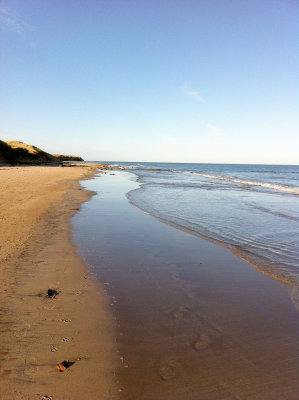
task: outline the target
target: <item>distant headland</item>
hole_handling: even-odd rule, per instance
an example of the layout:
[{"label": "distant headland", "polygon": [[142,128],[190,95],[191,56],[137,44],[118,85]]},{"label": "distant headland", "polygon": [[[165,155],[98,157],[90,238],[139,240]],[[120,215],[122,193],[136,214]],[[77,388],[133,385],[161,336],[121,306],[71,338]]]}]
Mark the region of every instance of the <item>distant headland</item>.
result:
[{"label": "distant headland", "polygon": [[12,165],[17,164],[46,165],[50,164],[57,165],[62,164],[63,161],[84,161],[81,157],[77,156],[56,154],[51,154],[46,152],[35,146],[31,145],[18,141],[4,141],[0,140],[0,164],[7,164]]}]

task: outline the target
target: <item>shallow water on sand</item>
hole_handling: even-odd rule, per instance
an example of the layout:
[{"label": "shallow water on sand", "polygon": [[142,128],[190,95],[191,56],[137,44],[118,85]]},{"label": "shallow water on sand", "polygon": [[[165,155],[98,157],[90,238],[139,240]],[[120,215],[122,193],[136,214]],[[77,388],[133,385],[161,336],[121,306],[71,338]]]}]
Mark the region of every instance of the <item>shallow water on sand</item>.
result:
[{"label": "shallow water on sand", "polygon": [[252,266],[237,258],[228,250],[174,228],[161,222],[133,207],[126,199],[126,193],[138,187],[135,176],[124,172],[110,172],[90,181],[83,181],[83,186],[98,193],[82,209],[73,219],[74,239],[79,246],[80,252],[107,293],[111,309],[115,317],[117,341],[119,350],[119,368],[117,372],[121,398],[131,400],[156,399],[199,400],[257,400],[296,399],[299,388],[296,378],[298,371],[298,314],[290,299],[291,289],[256,271]]},{"label": "shallow water on sand", "polygon": [[114,168],[128,169],[138,176],[140,187],[127,193],[130,201],[143,210],[192,233],[207,237],[223,244],[230,248],[241,257],[252,263],[268,274],[299,288],[299,166],[283,165],[245,165],[211,164],[148,163],[114,163]]}]

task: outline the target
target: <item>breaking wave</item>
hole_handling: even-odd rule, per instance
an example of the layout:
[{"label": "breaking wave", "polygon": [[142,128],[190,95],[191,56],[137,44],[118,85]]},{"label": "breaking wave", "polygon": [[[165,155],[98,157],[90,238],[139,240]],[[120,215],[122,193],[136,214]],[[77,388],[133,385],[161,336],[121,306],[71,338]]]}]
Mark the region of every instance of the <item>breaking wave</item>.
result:
[{"label": "breaking wave", "polygon": [[258,186],[273,190],[292,194],[297,195],[299,195],[299,187],[277,184],[266,182],[257,181],[245,180],[234,177],[220,175],[216,175],[203,173],[196,173],[199,175],[208,178],[215,179],[223,181],[238,183],[240,184],[254,186]]}]

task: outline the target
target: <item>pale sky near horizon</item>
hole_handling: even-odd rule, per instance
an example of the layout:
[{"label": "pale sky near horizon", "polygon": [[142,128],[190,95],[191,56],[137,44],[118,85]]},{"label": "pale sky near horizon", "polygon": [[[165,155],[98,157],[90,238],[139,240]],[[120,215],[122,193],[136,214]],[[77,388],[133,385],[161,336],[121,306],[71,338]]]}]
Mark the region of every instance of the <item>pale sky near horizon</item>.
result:
[{"label": "pale sky near horizon", "polygon": [[294,0],[27,0],[0,0],[0,140],[18,140],[35,145],[48,152],[80,155],[89,160],[242,163],[299,164],[298,61],[299,2]]}]

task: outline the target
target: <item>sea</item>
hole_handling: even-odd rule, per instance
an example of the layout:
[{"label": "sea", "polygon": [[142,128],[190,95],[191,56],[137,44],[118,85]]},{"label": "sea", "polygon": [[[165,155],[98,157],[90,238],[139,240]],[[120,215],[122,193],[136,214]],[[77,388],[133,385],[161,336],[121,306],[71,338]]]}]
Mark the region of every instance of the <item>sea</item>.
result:
[{"label": "sea", "polygon": [[262,272],[298,288],[299,284],[299,165],[266,165],[178,163],[118,162],[96,161],[107,164],[112,168],[130,172],[136,177],[139,187],[127,193],[128,200],[141,210],[177,228],[212,241],[229,248],[238,256],[254,265]]}]

